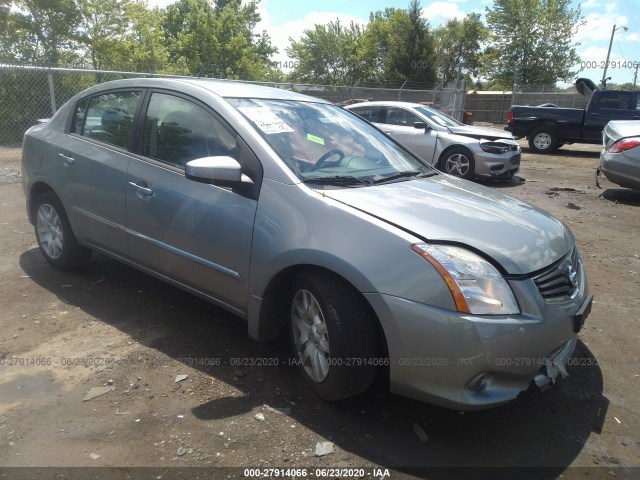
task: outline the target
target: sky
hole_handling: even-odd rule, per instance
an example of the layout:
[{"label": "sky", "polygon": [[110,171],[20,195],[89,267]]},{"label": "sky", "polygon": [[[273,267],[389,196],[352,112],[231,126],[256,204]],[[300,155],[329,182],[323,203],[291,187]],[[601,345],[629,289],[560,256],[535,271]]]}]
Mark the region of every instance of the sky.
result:
[{"label": "sky", "polygon": [[[636,65],[640,63],[640,0],[573,0],[573,7],[581,7],[586,23],[573,39],[581,44],[576,48],[583,62],[578,68],[585,67],[578,76],[590,78],[597,83],[603,76],[603,71],[613,27],[617,28],[613,40],[607,77],[611,77],[610,82],[621,83],[632,82],[636,71]],[[410,0],[261,0],[258,7],[262,20],[257,27],[258,31],[267,30],[273,44],[280,51],[272,57],[274,61],[283,63],[290,60],[285,50],[289,43],[289,37],[299,40],[305,29],[311,28],[316,24],[324,24],[337,18],[347,24],[352,21],[365,25],[371,11],[383,10],[387,7],[407,8]],[[422,15],[433,26],[438,26],[452,18],[463,18],[467,13],[476,12],[484,14],[486,7],[492,5],[492,0],[440,0],[434,1],[422,0]],[[150,6],[166,6],[176,0],[147,0]],[[640,84],[640,71],[638,71],[638,84]]]}]

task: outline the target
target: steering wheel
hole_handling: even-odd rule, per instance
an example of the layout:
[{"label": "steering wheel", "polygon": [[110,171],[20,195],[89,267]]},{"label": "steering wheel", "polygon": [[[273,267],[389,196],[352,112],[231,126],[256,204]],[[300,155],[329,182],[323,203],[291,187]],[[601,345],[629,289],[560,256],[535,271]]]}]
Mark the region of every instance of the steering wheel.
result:
[{"label": "steering wheel", "polygon": [[329,158],[335,155],[339,156],[338,163],[345,157],[345,153],[338,149],[334,149],[327,152],[320,157],[314,166],[313,170],[318,170],[316,169],[322,168]]}]

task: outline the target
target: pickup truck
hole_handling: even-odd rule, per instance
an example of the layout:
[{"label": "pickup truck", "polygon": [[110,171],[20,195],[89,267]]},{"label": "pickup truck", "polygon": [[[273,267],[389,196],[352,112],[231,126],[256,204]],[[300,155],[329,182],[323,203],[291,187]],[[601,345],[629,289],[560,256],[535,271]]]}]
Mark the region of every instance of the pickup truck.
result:
[{"label": "pickup truck", "polygon": [[615,90],[598,90],[591,81],[580,79],[576,84],[578,91],[589,98],[585,109],[567,108],[561,108],[554,105],[532,106],[512,106],[508,113],[506,130],[510,132],[517,139],[527,137],[531,151],[537,153],[550,153],[565,144],[580,143],[598,144],[602,142],[602,132],[606,124],[611,120],[635,120],[640,119],[640,92]]}]

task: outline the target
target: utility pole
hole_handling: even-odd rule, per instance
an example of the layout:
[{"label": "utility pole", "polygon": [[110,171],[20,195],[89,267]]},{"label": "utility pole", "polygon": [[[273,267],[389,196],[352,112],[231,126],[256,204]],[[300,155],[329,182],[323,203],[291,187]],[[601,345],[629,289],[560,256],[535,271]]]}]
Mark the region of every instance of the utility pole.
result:
[{"label": "utility pole", "polygon": [[601,81],[603,88],[606,88],[606,82],[610,79],[606,77],[612,45],[614,37],[615,32],[621,28],[628,32],[628,28],[625,26],[616,27],[615,23],[612,30],[612,31],[607,54],[604,70],[603,76]]},{"label": "utility pole", "polygon": [[636,65],[633,82],[633,88],[635,91],[636,87],[638,72],[638,67],[640,66],[640,62],[637,62]]}]

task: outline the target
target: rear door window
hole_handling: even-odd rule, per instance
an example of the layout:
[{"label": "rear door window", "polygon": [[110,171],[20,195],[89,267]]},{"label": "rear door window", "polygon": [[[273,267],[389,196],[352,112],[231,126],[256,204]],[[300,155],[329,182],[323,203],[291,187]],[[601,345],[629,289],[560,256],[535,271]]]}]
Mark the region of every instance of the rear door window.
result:
[{"label": "rear door window", "polygon": [[[72,130],[85,137],[123,148],[129,148],[134,115],[142,92],[134,91],[129,92],[117,92],[101,94],[90,99],[86,112],[83,112],[83,101],[78,104],[75,114],[75,120],[72,125]],[[79,127],[83,123],[82,128]]]}]

